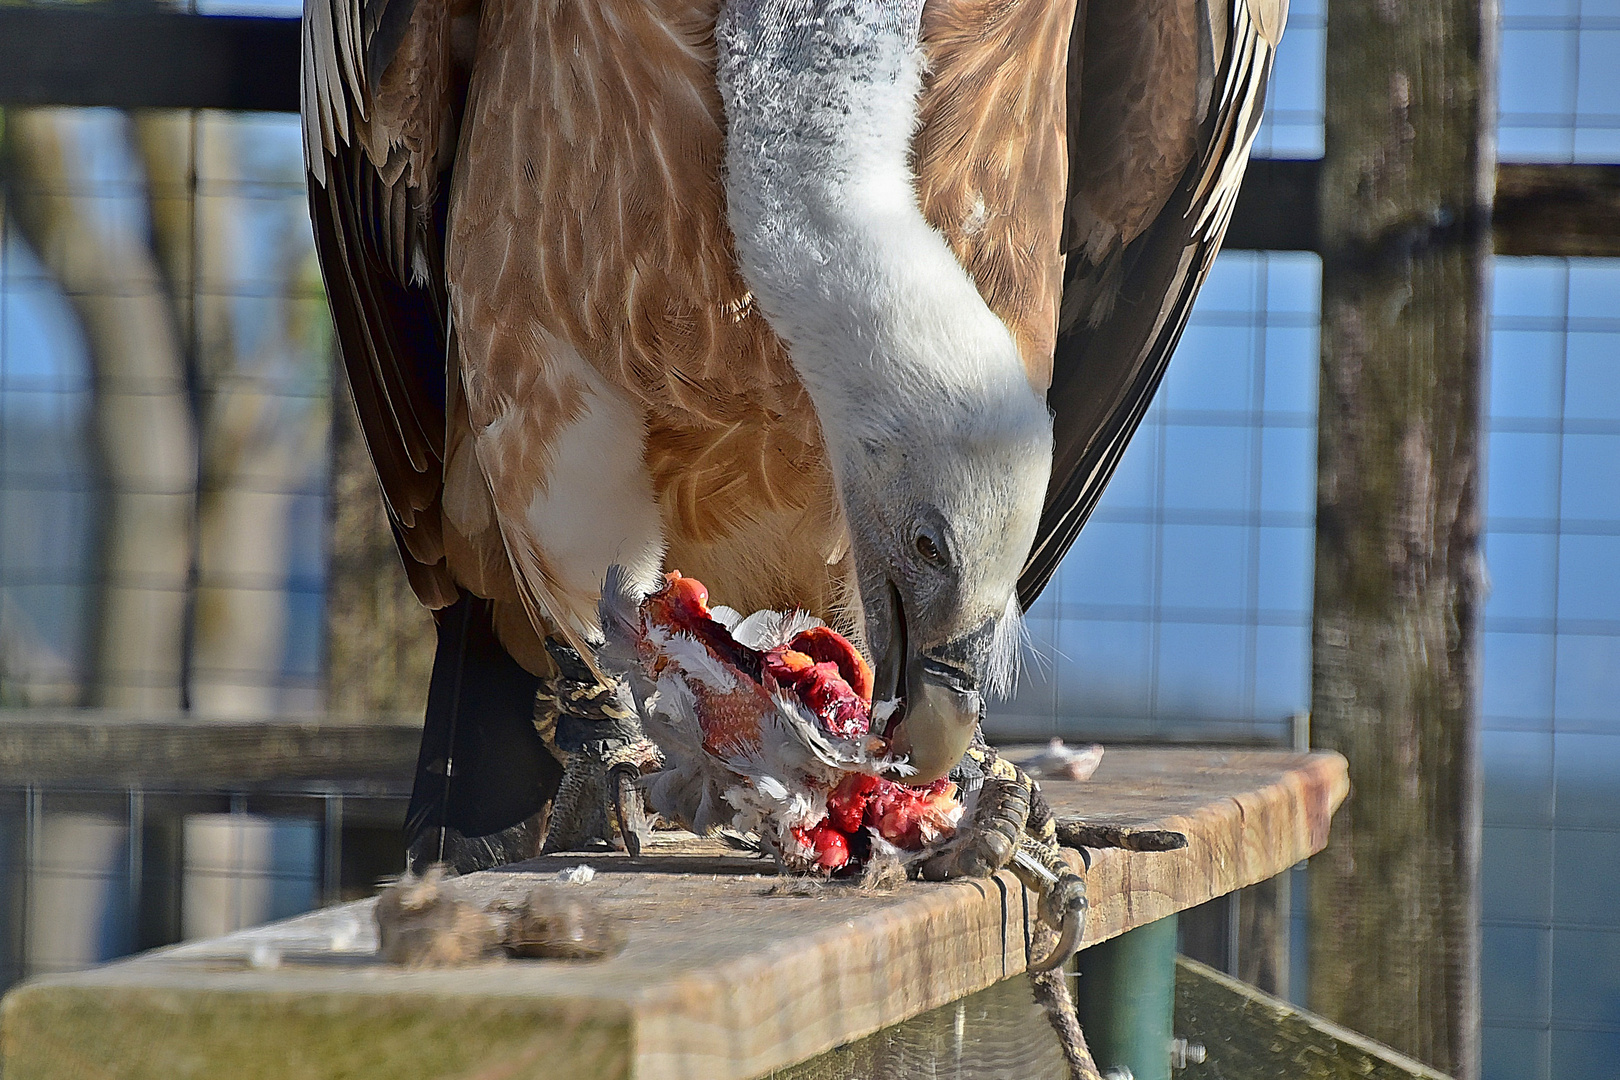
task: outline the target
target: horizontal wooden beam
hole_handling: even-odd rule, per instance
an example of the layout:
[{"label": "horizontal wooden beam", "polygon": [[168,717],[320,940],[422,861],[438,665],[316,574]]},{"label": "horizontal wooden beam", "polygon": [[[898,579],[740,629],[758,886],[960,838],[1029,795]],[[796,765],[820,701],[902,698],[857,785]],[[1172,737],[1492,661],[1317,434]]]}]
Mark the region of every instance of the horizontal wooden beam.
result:
[{"label": "horizontal wooden beam", "polygon": [[1224,244],[1225,249],[1238,250],[1310,251],[1317,250],[1317,220],[1319,160],[1301,160],[1253,158],[1249,163]]},{"label": "horizontal wooden beam", "polygon": [[[1498,164],[1493,219],[1493,249],[1498,256],[1536,256],[1620,257],[1620,164],[1552,164],[1511,162]],[[1317,229],[1320,161],[1256,158],[1250,161],[1224,247],[1239,250],[1320,251]]]},{"label": "horizontal wooden beam", "polygon": [[202,16],[114,7],[56,5],[49,7],[0,7],[0,104],[191,108],[255,111],[297,111],[299,104],[299,20],[286,18]]},{"label": "horizontal wooden beam", "polygon": [[[205,16],[89,6],[0,7],[0,104],[194,108],[246,111],[297,111],[299,89],[299,36],[297,18]],[[1495,250],[1502,255],[1620,256],[1620,165],[1508,164],[1499,167],[1495,230]],[[1315,251],[1319,161],[1257,158],[1251,162],[1225,246],[1241,250]]]},{"label": "horizontal wooden beam", "polygon": [[1498,166],[1494,216],[1494,250],[1497,255],[1620,257],[1620,164],[1553,164],[1507,163]]},{"label": "horizontal wooden beam", "polygon": [[144,717],[100,710],[0,709],[0,785],[98,789],[112,787],[250,790],[263,787],[286,789],[302,781],[321,781],[357,792],[402,795],[410,791],[420,736],[420,723],[369,723],[310,718],[250,720],[173,716]]},{"label": "horizontal wooden beam", "polygon": [[[943,883],[909,883],[872,893],[848,884],[775,880],[769,863],[712,841],[663,833],[636,860],[619,853],[550,856],[458,879],[455,887],[477,906],[519,902],[535,886],[582,862],[596,870],[590,883],[564,886],[614,920],[627,939],[623,953],[598,961],[498,960],[449,970],[405,971],[380,963],[370,900],[217,939],[194,942],[84,972],[40,978],[11,992],[0,1010],[0,1070],[9,1079],[59,1075],[64,1061],[80,1073],[146,1079],[227,1075],[248,1080],[305,1080],[451,1076],[570,1077],[579,1080],[753,1080],[1019,975],[1026,968],[1028,921],[1037,904],[1013,876]],[[1089,816],[1123,832],[1174,832],[1188,837],[1187,848],[1166,852],[1098,850],[1088,876],[1090,911],[1084,942],[1095,943],[1277,873],[1324,846],[1332,813],[1346,796],[1346,763],[1338,755],[1218,750],[1110,750],[1088,782],[1044,784],[1058,817]],[[1053,1038],[1039,1023],[1029,1037]]]}]

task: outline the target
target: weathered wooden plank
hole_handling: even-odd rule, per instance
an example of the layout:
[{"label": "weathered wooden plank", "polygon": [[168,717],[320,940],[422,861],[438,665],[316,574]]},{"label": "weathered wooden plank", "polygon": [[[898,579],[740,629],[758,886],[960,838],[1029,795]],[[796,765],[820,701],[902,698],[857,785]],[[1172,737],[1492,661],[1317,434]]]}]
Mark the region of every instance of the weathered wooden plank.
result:
[{"label": "weathered wooden plank", "polygon": [[1177,1036],[1203,1046],[1207,1056],[1203,1062],[1189,1062],[1181,1076],[1185,1080],[1351,1080],[1448,1080],[1444,1075],[1370,1039],[1289,1004],[1197,962],[1183,957],[1177,959],[1175,999]]},{"label": "weathered wooden plank", "polygon": [[1320,161],[1311,159],[1298,160],[1253,158],[1247,168],[1223,247],[1230,250],[1270,250],[1317,251],[1317,195]]},{"label": "weathered wooden plank", "polygon": [[211,719],[194,716],[141,716],[104,710],[0,710],[0,784],[156,788],[164,786],[250,788],[261,785],[285,789],[303,780],[322,780],[373,793],[402,794],[410,791],[421,724],[347,722],[315,717],[268,720]]},{"label": "weathered wooden plank", "polygon": [[1357,794],[1326,854],[1310,864],[1312,933],[1309,1002],[1314,1010],[1466,1080],[1479,1076],[1478,881],[1480,832],[1478,733],[1478,624],[1483,588],[1480,542],[1480,435],[1494,176],[1495,4],[1488,0],[1407,0],[1399,5],[1330,0],[1327,11],[1325,154],[1321,174],[1322,309],[1311,725],[1314,743],[1346,754]]},{"label": "weathered wooden plank", "polygon": [[299,19],[188,15],[176,12],[116,10],[111,5],[9,6],[0,10],[0,104],[136,107],[198,107],[243,110],[297,110],[299,82]]},{"label": "weathered wooden plank", "polygon": [[1551,164],[1503,163],[1497,169],[1493,222],[1494,252],[1499,255],[1536,256],[1620,256],[1620,164]]},{"label": "weathered wooden plank", "polygon": [[[46,8],[0,7],[0,104],[53,104],[120,107],[162,107],[295,112],[298,107],[298,19],[279,17],[223,17],[166,12],[102,11],[52,5]],[[1510,163],[1500,166],[1495,230],[1498,255],[1620,256],[1620,166]],[[1321,161],[1255,158],[1250,164],[1224,246],[1229,249],[1320,251],[1317,211]]]},{"label": "weathered wooden plank", "polygon": [[[1506,162],[1498,164],[1491,230],[1495,255],[1519,256],[1620,257],[1620,165]],[[1322,251],[1318,219],[1322,161],[1254,158],[1249,165],[1224,246],[1232,250]]]},{"label": "weathered wooden plank", "polygon": [[[450,971],[402,972],[377,963],[369,900],[83,972],[41,979],[12,992],[0,1010],[0,1068],[8,1080],[62,1075],[62,1062],[113,1076],[399,1077],[396,1051],[378,1046],[378,1068],[362,1050],[376,1040],[392,1047],[442,1039],[451,1027],[461,1050],[456,1069],[412,1066],[409,1076],[463,1076],[498,1067],[502,1076],[748,1079],[797,1063],[983,989],[1024,970],[1031,896],[1007,873],[987,881],[911,883],[887,894],[865,894],[845,885],[778,887],[765,862],[695,839],[632,860],[620,854],[551,857],[462,879],[479,900],[516,899],[561,868],[585,861],[598,873],[584,889],[627,929],[626,950],[601,962],[503,961]],[[1093,910],[1085,941],[1098,941],[1280,870],[1322,846],[1331,814],[1345,794],[1345,764],[1337,755],[1118,750],[1085,785],[1047,784],[1062,813],[1095,813],[1121,826],[1185,832],[1189,847],[1169,853],[1099,850],[1089,879]],[[520,1044],[517,1016],[539,1026],[579,1028],[581,1035]],[[238,1068],[244,1047],[288,1047],[283,1065]],[[325,1067],[312,1047],[342,1034],[342,1072]],[[254,953],[282,959],[275,968],[253,967]],[[485,1039],[479,1009],[487,1007],[493,1029]]]},{"label": "weathered wooden plank", "polygon": [[[1042,781],[1041,786],[1058,817],[1060,834],[1111,825],[1125,836],[1173,832],[1187,837],[1186,847],[1122,858],[1125,852],[1107,849],[1095,853],[1087,884],[1093,923],[1100,928],[1129,913],[1136,926],[1275,876],[1327,842],[1329,817],[1348,792],[1342,757],[1274,751],[1173,749],[1151,750],[1116,749],[1107,751],[1095,776],[1085,783]],[[1088,943],[1110,935],[1087,933]],[[1139,877],[1144,867],[1152,867],[1151,877]]]}]

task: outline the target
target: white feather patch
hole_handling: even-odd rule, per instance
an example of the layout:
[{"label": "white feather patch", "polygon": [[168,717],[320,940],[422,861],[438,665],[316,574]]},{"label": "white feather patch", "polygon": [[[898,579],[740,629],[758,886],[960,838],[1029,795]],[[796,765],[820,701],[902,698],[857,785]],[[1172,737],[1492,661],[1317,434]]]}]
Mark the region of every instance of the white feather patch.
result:
[{"label": "white feather patch", "polygon": [[663,645],[663,652],[674,661],[688,677],[701,683],[709,689],[719,693],[729,693],[737,687],[737,675],[713,657],[702,643],[689,636],[677,634],[670,637]]},{"label": "white feather patch", "polygon": [[786,644],[803,631],[825,625],[822,621],[805,612],[797,610],[786,612],[761,610],[743,619],[732,628],[733,637],[741,644],[761,652],[767,651]]}]

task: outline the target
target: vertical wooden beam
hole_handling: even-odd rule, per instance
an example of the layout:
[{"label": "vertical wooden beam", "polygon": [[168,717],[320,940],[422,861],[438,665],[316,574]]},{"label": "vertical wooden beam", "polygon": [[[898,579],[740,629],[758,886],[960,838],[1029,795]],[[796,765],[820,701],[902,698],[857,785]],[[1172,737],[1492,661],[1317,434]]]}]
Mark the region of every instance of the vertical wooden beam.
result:
[{"label": "vertical wooden beam", "polygon": [[1494,157],[1495,0],[1329,0],[1327,30],[1326,141],[1320,192],[1323,286],[1312,723],[1317,745],[1341,751],[1350,761],[1352,791],[1327,850],[1311,862],[1312,934],[1309,999],[1313,1010],[1465,1080],[1479,1075],[1477,894],[1480,824],[1477,736],[1477,620],[1481,589],[1479,473],[1481,396]]},{"label": "vertical wooden beam", "polygon": [[425,704],[435,645],[434,620],[412,593],[395,544],[378,487],[377,475],[364,445],[346,378],[335,375],[332,417],[331,522],[326,621],[326,710],[329,715],[355,718],[420,717]]}]

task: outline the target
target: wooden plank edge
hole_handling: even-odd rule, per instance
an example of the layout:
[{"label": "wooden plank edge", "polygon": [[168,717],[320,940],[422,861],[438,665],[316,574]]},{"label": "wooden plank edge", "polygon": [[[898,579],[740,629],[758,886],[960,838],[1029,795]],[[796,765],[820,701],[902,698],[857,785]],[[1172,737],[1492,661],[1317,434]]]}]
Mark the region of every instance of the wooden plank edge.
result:
[{"label": "wooden plank edge", "polygon": [[0,784],[101,788],[128,786],[287,786],[302,780],[355,781],[409,791],[420,738],[420,722],[349,722],[320,717],[292,717],[252,720],[172,716],[139,718],[100,710],[26,710],[0,710]]},{"label": "wooden plank edge", "polygon": [[1254,1080],[1446,1080],[1450,1078],[1382,1044],[1275,997],[1187,957],[1177,957],[1175,1034],[1205,1047],[1206,1061],[1188,1065],[1181,1080],[1201,1080],[1239,1076]]},{"label": "wooden plank edge", "polygon": [[[464,998],[420,992],[256,992],[248,1009],[240,995],[202,989],[140,985],[75,985],[48,979],[11,991],[0,1005],[0,1056],[7,1080],[46,1080],[66,1076],[116,1076],[123,1080],[210,1080],[226,1068],[234,1080],[397,1080],[401,1077],[499,1076],[506,1080],[538,1080],[556,1075],[555,1062],[568,1061],[568,1076],[580,1080],[632,1080],[635,1037],[632,1019],[619,1003],[497,996]],[[228,1062],[200,1048],[229,1047]]]},{"label": "wooden plank edge", "polygon": [[[1620,257],[1620,163],[1501,162],[1496,168],[1491,243],[1495,255],[1553,257]],[[1321,251],[1319,220],[1321,160],[1255,158],[1249,163],[1224,246],[1233,250]]]},{"label": "wooden plank edge", "polygon": [[1494,252],[1498,255],[1604,257],[1620,256],[1620,164],[1570,164],[1502,163],[1497,168],[1493,229]]},{"label": "wooden plank edge", "polygon": [[[175,12],[113,11],[87,4],[81,8],[0,8],[0,104],[183,108],[288,112],[298,111],[299,19],[286,17],[200,15]],[[1544,256],[1620,256],[1620,164],[1502,163],[1498,170],[1494,225],[1496,254]],[[1224,246],[1230,250],[1318,251],[1319,159],[1251,159]]]},{"label": "wooden plank edge", "polygon": [[298,108],[300,28],[298,18],[214,15],[120,9],[109,3],[67,6],[0,8],[0,102],[6,105],[188,108],[296,112]]},{"label": "wooden plank edge", "polygon": [[[1166,816],[1154,826],[1188,836],[1185,848],[1155,853],[1132,853],[1117,849],[1094,850],[1087,883],[1090,914],[1082,948],[1114,936],[1129,928],[1162,918],[1272,877],[1325,848],[1333,814],[1349,794],[1348,762],[1338,753],[1322,751],[1307,755],[1274,782],[1240,796],[1207,805],[1199,814]],[[1153,880],[1133,872],[1134,860],[1155,859]],[[1290,841],[1280,846],[1267,843],[1274,836]]]},{"label": "wooden plank edge", "polygon": [[643,993],[635,1003],[637,1080],[680,1080],[698,1075],[716,1080],[755,1080],[979,991],[1025,971],[1036,901],[1011,873],[1002,872],[989,879],[956,881],[927,889],[835,928],[807,935]]}]

